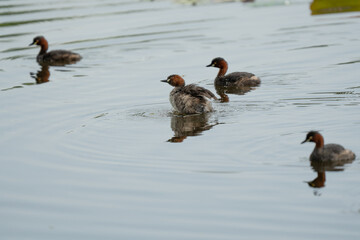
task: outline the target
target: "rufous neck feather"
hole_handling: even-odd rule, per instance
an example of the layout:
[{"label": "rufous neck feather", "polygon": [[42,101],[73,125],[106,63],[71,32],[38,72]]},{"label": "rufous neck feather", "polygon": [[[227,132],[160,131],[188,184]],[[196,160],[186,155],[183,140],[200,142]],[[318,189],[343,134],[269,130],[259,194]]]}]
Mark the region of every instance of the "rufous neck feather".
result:
[{"label": "rufous neck feather", "polygon": [[220,77],[225,75],[228,69],[228,66],[226,62],[221,62],[219,69],[219,71],[217,77]]},{"label": "rufous neck feather", "polygon": [[324,145],[324,139],[320,134],[316,134],[315,136],[314,134],[313,140],[316,144],[316,148],[322,148]]},{"label": "rufous neck feather", "polygon": [[41,49],[40,50],[39,55],[45,54],[47,52],[48,48],[48,43],[45,39],[41,39],[40,42]]}]

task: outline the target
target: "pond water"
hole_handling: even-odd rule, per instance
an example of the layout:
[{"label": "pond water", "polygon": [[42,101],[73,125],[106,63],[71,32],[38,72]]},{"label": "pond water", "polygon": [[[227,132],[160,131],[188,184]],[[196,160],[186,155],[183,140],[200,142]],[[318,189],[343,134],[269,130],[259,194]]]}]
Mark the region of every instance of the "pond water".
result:
[{"label": "pond water", "polygon": [[[312,15],[309,1],[290,1],[264,0],[246,4],[240,2],[198,1],[121,1],[111,0],[99,1],[1,0],[0,5],[0,62],[0,151],[0,227],[1,239],[190,239],[335,239],[360,239],[360,165],[358,159],[343,166],[311,166],[309,159],[314,144],[301,144],[308,130],[320,130],[326,141],[339,143],[360,155],[359,135],[360,129],[360,12]],[[195,83],[215,92],[213,82],[218,69],[205,67],[215,57],[223,57],[229,62],[229,72],[238,71],[253,72],[262,79],[262,84],[251,91],[228,95],[229,102],[213,102],[215,112],[201,116],[179,116],[174,113],[167,97],[172,87],[159,81],[171,74],[182,74],[187,83]],[[28,46],[36,35],[45,35],[52,49],[67,49],[80,53],[84,58],[75,65],[42,67],[35,62],[39,48]]]}]

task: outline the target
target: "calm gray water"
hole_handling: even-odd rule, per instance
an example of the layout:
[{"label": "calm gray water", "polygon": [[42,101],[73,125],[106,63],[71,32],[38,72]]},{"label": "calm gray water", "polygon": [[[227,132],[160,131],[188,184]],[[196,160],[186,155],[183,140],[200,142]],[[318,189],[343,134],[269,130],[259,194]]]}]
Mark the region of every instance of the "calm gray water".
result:
[{"label": "calm gray water", "polygon": [[[195,7],[187,1],[99,1],[1,0],[0,5],[0,218],[0,239],[28,240],[69,239],[167,239],[191,240],[270,239],[360,239],[360,160],[339,167],[312,167],[308,159],[314,144],[300,144],[309,129],[321,130],[326,142],[339,142],[360,156],[359,136],[360,130],[360,12],[311,15],[310,1],[258,1],[248,4],[237,2],[201,1]],[[188,83],[195,83],[216,92],[212,83],[218,69],[205,67],[215,57],[224,57],[229,63],[229,71],[250,71],[261,77],[262,85],[242,95],[229,94],[229,103],[213,103],[216,112],[203,116],[180,117],[173,114],[167,97],[172,87],[159,81],[174,73],[181,74]],[[79,53],[84,57],[78,64],[61,67],[40,68],[35,59],[39,48],[28,46],[36,35],[44,35],[50,43],[50,49],[68,49]],[[34,78],[38,72],[38,79],[39,85]]]}]

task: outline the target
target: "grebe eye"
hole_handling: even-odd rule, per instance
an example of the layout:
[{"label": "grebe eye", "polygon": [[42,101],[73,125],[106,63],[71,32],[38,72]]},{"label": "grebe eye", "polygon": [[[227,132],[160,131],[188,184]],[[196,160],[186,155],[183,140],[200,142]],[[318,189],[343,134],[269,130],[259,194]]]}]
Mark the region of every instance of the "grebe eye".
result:
[{"label": "grebe eye", "polygon": [[313,137],[311,136],[307,139],[312,140]]}]

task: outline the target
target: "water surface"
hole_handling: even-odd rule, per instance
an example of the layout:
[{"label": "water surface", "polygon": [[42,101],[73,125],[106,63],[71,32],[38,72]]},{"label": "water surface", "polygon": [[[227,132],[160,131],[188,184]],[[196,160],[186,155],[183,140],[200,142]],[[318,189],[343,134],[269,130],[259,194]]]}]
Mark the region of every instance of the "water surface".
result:
[{"label": "water surface", "polygon": [[[39,0],[29,1],[0,1],[1,28],[0,41],[0,109],[1,153],[0,196],[1,234],[4,239],[219,239],[358,239],[360,235],[360,201],[359,178],[360,167],[358,159],[334,170],[324,167],[321,173],[309,163],[308,158],[314,146],[310,144],[299,145],[308,130],[320,130],[327,142],[337,142],[359,154],[360,111],[359,52],[359,12],[352,12],[312,16],[309,1],[258,1],[246,4],[240,2],[200,1],[196,6],[179,1],[60,1]],[[205,67],[215,57],[221,56],[229,62],[229,71],[246,71],[256,73],[263,81],[259,87],[240,94],[228,94],[229,102],[213,102],[216,112],[203,116],[182,117],[173,113],[168,98],[171,87],[159,81],[171,74],[182,74],[187,83],[195,83],[216,92],[212,82],[218,69]],[[45,35],[52,49],[68,49],[80,53],[84,58],[76,65],[41,67],[35,61],[39,48],[28,46],[36,35]],[[308,183],[320,176],[319,187]]]}]

